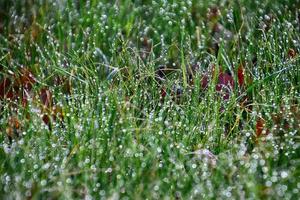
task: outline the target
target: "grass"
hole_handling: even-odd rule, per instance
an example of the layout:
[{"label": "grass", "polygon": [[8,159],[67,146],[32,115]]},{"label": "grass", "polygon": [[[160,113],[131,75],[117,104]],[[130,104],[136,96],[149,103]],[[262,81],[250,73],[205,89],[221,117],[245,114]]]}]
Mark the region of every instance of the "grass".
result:
[{"label": "grass", "polygon": [[[17,1],[0,1],[0,112],[0,199],[298,199],[300,187],[300,114],[299,105],[300,65],[299,61],[300,43],[299,0],[265,1],[216,1],[172,1],[124,0],[116,1],[96,0],[84,1],[58,0]],[[208,150],[213,157],[199,154]]]}]

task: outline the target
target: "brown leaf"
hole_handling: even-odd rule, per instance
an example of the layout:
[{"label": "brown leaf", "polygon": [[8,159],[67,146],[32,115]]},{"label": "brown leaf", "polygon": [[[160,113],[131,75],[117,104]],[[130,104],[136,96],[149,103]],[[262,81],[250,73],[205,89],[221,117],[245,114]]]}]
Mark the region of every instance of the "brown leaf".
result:
[{"label": "brown leaf", "polygon": [[52,104],[52,94],[50,90],[46,88],[42,88],[40,94],[40,99],[42,103],[44,108],[49,108],[47,109],[51,108]]},{"label": "brown leaf", "polygon": [[292,59],[296,57],[296,51],[294,49],[290,48],[288,51],[288,56],[291,60]]},{"label": "brown leaf", "polygon": [[50,121],[51,121],[49,116],[46,114],[45,113],[42,117],[42,119],[46,125],[50,126]]},{"label": "brown leaf", "polygon": [[57,116],[60,120],[63,120],[64,116],[63,114],[63,110],[62,107],[55,105],[54,107],[53,105],[52,112],[52,116],[53,120],[57,120]]},{"label": "brown leaf", "polygon": [[262,135],[266,135],[268,134],[268,130],[266,129],[266,125],[265,121],[262,117],[258,117],[256,123],[256,137],[261,137]]},{"label": "brown leaf", "polygon": [[18,86],[22,86],[22,87],[27,90],[31,90],[32,87],[35,82],[36,84],[36,80],[34,76],[28,68],[22,68],[19,75],[19,81],[20,85]]},{"label": "brown leaf", "polygon": [[216,6],[209,8],[207,15],[207,17],[210,22],[214,22],[218,20],[218,19],[221,14],[221,13],[218,7]]},{"label": "brown leaf", "polygon": [[71,88],[70,79],[69,81],[67,77],[60,76],[56,76],[54,80],[54,84],[57,85],[62,86],[62,88],[63,92],[67,94],[71,94]]},{"label": "brown leaf", "polygon": [[19,120],[15,117],[10,117],[8,120],[7,129],[6,127],[6,132],[7,136],[11,139],[14,137],[19,135],[19,133],[18,133],[20,130],[21,126]]},{"label": "brown leaf", "polygon": [[6,78],[4,78],[0,84],[0,97],[1,99],[5,99],[7,98],[12,99],[13,97],[12,87],[12,83],[10,79]]}]

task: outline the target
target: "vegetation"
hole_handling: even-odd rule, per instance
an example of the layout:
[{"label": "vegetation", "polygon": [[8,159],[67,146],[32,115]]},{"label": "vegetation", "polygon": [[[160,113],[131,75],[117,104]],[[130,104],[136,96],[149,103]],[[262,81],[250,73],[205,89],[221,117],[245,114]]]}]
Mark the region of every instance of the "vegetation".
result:
[{"label": "vegetation", "polygon": [[0,199],[298,199],[300,191],[300,61],[300,0],[267,1],[229,0],[189,0],[185,1],[147,0],[19,0],[11,1],[1,0],[0,8]]}]

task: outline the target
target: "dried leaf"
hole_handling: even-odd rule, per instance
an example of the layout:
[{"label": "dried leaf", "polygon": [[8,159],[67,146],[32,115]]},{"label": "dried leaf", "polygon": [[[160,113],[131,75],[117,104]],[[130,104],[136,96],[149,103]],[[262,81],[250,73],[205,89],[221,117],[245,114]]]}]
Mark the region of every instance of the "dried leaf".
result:
[{"label": "dried leaf", "polygon": [[50,117],[46,114],[45,113],[42,117],[43,122],[47,125],[50,126]]},{"label": "dried leaf", "polygon": [[24,87],[27,90],[31,90],[33,84],[36,83],[36,80],[34,76],[29,69],[25,68],[22,68],[20,72],[19,79],[20,86]]},{"label": "dried leaf", "polygon": [[52,104],[52,94],[49,89],[45,88],[42,88],[40,94],[40,99],[42,103],[44,108],[49,108],[47,109],[51,108]]},{"label": "dried leaf", "polygon": [[60,120],[63,120],[64,116],[63,114],[63,110],[62,107],[55,105],[54,107],[53,105],[52,112],[52,116],[53,120],[57,120],[57,116]]},{"label": "dried leaf", "polygon": [[10,117],[8,120],[7,129],[6,127],[6,132],[7,136],[11,139],[14,137],[19,135],[19,133],[18,133],[20,130],[21,126],[19,120],[15,117]]},{"label": "dried leaf", "polygon": [[262,136],[263,132],[264,134],[265,125],[265,121],[262,117],[258,117],[256,123],[256,137],[258,137]]},{"label": "dried leaf", "polygon": [[218,7],[216,6],[213,7],[208,10],[207,17],[210,22],[216,22],[220,16],[221,14],[221,13]]},{"label": "dried leaf", "polygon": [[288,56],[291,60],[292,59],[296,57],[296,51],[294,49],[290,48],[288,51]]},{"label": "dried leaf", "polygon": [[7,98],[12,99],[13,97],[12,87],[12,83],[10,79],[6,78],[4,78],[0,84],[0,97],[1,99],[5,99]]}]

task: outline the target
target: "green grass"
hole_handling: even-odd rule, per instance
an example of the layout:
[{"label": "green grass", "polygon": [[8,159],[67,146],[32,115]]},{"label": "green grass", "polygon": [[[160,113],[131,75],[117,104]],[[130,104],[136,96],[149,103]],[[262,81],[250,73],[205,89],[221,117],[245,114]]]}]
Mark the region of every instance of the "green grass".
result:
[{"label": "green grass", "polygon": [[[22,68],[30,71],[36,79],[27,97],[22,84],[12,89],[17,96],[14,100],[4,97],[0,97],[0,199],[298,199],[300,191],[300,58],[300,0],[262,1],[192,0],[188,1],[108,0],[48,0],[34,1],[26,0],[0,1],[0,83],[7,78],[13,80],[22,74]],[[227,71],[235,82],[229,97],[225,101],[216,90],[218,76],[212,76],[206,89],[201,86],[206,73],[216,74]],[[41,119],[47,110],[40,99],[40,93],[44,87],[52,94],[53,104],[62,109],[63,118],[51,119],[48,125]],[[217,160],[215,165],[190,153],[200,149],[207,149],[215,155]],[[239,85],[238,66],[243,66],[245,76],[244,86]],[[259,136],[259,118],[265,119],[264,132]],[[167,76],[161,76],[162,67],[168,68]],[[214,7],[219,9],[219,15],[213,16]],[[22,97],[27,98],[27,105],[22,106]],[[219,31],[213,31],[217,24],[222,25]],[[11,120],[18,119],[18,127]],[[166,90],[166,96],[162,97],[162,90]],[[246,96],[247,102],[242,104]]]}]

